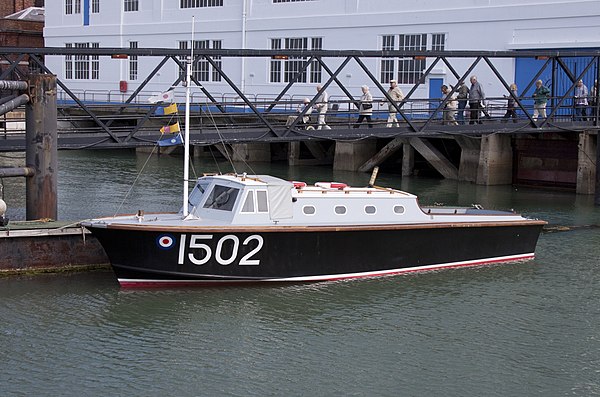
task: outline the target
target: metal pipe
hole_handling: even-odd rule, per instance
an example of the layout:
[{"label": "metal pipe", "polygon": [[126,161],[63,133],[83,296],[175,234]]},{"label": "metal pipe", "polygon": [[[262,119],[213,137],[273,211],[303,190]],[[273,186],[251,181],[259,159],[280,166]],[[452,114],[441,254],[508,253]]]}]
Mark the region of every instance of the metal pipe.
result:
[{"label": "metal pipe", "polygon": [[0,168],[0,178],[11,177],[30,177],[35,175],[35,171],[33,168],[29,167],[13,167],[11,168]]},{"label": "metal pipe", "polygon": [[0,115],[2,115],[11,111],[20,106],[25,104],[29,102],[29,97],[27,94],[23,94],[1,105],[0,106]]},{"label": "metal pipe", "polygon": [[0,80],[0,90],[26,90],[28,87],[28,83],[25,81],[16,81],[4,80]]}]

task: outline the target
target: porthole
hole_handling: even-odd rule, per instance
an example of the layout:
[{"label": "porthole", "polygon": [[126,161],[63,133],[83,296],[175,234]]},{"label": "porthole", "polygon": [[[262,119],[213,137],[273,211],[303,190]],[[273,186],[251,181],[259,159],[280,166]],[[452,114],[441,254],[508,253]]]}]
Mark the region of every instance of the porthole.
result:
[{"label": "porthole", "polygon": [[306,215],[314,215],[316,211],[315,207],[313,206],[304,206],[303,209],[303,213]]},{"label": "porthole", "polygon": [[398,205],[394,206],[394,213],[400,215],[404,213],[405,212],[405,208],[401,205]]},{"label": "porthole", "polygon": [[376,207],[371,205],[367,205],[369,206],[365,206],[365,213],[368,214],[375,214],[376,212]]},{"label": "porthole", "polygon": [[339,215],[343,215],[346,214],[347,210],[345,206],[336,206],[334,209],[335,213]]}]

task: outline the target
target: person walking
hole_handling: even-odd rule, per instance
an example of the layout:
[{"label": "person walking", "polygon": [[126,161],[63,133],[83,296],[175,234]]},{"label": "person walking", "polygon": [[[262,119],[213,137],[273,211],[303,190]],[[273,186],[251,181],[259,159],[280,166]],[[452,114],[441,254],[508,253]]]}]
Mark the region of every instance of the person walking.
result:
[{"label": "person walking", "polygon": [[[301,120],[302,126],[308,129],[308,124],[310,120],[310,115],[314,108],[307,106],[311,103],[309,98],[304,98],[302,102],[297,106],[296,111],[296,115],[289,115],[286,122],[286,127],[290,127],[302,112],[306,109],[306,111],[303,116]],[[314,129],[313,126],[309,128]]]},{"label": "person walking", "polygon": [[550,94],[550,90],[544,86],[542,80],[537,80],[535,84],[536,88],[532,96],[534,99],[534,105],[533,120],[537,122],[538,116],[546,119],[546,107],[548,99],[548,95]]},{"label": "person walking", "polygon": [[588,89],[581,79],[577,81],[577,83],[574,92],[575,119],[575,121],[587,121],[588,94],[589,95]]},{"label": "person walking", "polygon": [[460,82],[456,91],[457,92],[458,110],[456,118],[459,124],[465,124],[464,118],[464,114],[469,94],[469,89],[462,80]]},{"label": "person walking", "polygon": [[369,87],[364,84],[361,88],[363,94],[360,99],[358,107],[359,109],[359,116],[355,124],[354,123],[354,128],[359,128],[360,124],[366,119],[368,124],[368,128],[372,128],[373,126],[371,117],[372,113],[373,104],[372,103],[372,96],[369,91]]},{"label": "person walking", "polygon": [[483,110],[483,102],[485,99],[485,94],[481,85],[477,80],[477,76],[474,75],[470,77],[471,86],[469,90],[469,98],[470,116],[470,120],[469,124],[473,124],[477,123],[482,124],[480,112]]},{"label": "person walking", "polygon": [[447,85],[442,85],[441,89],[442,93],[442,100],[447,100],[444,106],[443,117],[443,124],[448,125],[458,125],[455,119],[456,110],[458,105],[456,100],[454,96],[449,97],[450,91]]},{"label": "person walking", "polygon": [[518,95],[517,90],[517,85],[514,83],[509,86],[512,95],[504,95],[505,98],[507,98],[507,110],[503,118],[502,123],[506,123],[511,116],[514,123],[517,123],[517,117],[515,105],[516,103],[515,99]]},{"label": "person walking", "polygon": [[[318,125],[317,130],[321,130],[323,128],[328,129],[332,129],[326,123],[326,115],[328,108],[328,102],[329,96],[326,91],[322,91],[316,100],[316,109],[318,113]],[[322,85],[317,85],[316,90],[318,92],[322,90]]]},{"label": "person walking", "polygon": [[389,113],[386,127],[391,128],[392,126],[399,127],[399,123],[397,119],[397,108],[393,106],[394,102],[398,108],[401,104],[401,102],[404,98],[404,94],[398,86],[396,80],[390,80],[390,87],[386,93],[392,98],[393,102],[389,102],[388,109]]}]

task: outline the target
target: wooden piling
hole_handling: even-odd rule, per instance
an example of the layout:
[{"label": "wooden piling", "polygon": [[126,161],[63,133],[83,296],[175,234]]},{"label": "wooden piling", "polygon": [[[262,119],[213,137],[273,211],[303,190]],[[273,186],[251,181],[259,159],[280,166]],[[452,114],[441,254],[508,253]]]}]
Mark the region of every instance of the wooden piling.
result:
[{"label": "wooden piling", "polygon": [[26,107],[26,166],[35,170],[35,175],[27,178],[26,187],[26,220],[43,219],[47,218],[57,220],[57,179],[58,175],[57,162],[57,116],[56,93],[56,76],[45,74],[34,74],[29,78],[29,90],[30,100]]}]

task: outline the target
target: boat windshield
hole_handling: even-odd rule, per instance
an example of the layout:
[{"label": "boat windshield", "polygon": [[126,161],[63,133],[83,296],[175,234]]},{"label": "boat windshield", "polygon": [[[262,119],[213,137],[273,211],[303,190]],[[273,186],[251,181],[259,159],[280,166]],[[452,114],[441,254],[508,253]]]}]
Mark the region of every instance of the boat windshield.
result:
[{"label": "boat windshield", "polygon": [[204,194],[208,188],[210,184],[207,182],[198,182],[195,187],[190,194],[189,199],[189,204],[190,208],[194,208],[194,207],[198,206]]},{"label": "boat windshield", "polygon": [[215,185],[208,197],[204,205],[204,208],[221,210],[228,211],[232,211],[236,201],[239,191],[239,189],[220,185]]}]

